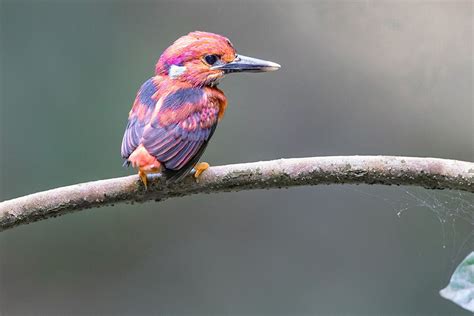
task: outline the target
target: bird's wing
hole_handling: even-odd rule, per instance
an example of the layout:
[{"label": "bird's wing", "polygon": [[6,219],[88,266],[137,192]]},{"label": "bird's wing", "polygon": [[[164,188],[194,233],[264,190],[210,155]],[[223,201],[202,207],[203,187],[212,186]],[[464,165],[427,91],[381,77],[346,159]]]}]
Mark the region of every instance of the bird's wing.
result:
[{"label": "bird's wing", "polygon": [[140,144],[140,143],[145,127],[150,121],[158,99],[156,94],[158,90],[157,84],[155,82],[154,78],[149,78],[141,87],[138,92],[129,115],[127,126],[122,140],[121,151],[122,158],[127,159]]},{"label": "bird's wing", "polygon": [[196,88],[181,88],[163,97],[159,102],[160,109],[153,114],[150,123],[145,129],[143,133],[141,142],[150,154],[165,166],[164,171],[168,178],[177,179],[185,176],[198,160],[202,154],[217,125],[218,120],[219,106],[214,100],[208,99],[203,90]]}]

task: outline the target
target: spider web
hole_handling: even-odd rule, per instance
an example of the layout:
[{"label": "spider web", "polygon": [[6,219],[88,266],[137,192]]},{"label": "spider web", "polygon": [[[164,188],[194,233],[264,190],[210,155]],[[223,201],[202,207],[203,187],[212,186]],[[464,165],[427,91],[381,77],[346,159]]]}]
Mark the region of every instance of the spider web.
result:
[{"label": "spider web", "polygon": [[355,191],[366,196],[382,201],[391,208],[396,215],[400,218],[410,211],[416,211],[420,209],[427,209],[434,215],[440,224],[442,236],[442,249],[448,248],[452,249],[451,260],[454,264],[460,260],[464,252],[474,250],[474,194],[468,192],[447,190],[431,190],[414,187],[393,187],[392,191],[380,186],[362,189],[355,186],[349,186]]}]

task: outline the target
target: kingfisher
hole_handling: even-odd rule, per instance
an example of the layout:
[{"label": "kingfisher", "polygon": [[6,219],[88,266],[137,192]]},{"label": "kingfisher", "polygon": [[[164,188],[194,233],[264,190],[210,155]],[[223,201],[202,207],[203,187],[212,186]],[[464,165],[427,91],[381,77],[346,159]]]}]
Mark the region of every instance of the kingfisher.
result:
[{"label": "kingfisher", "polygon": [[121,156],[125,161],[124,165],[131,165],[138,170],[138,175],[147,189],[147,174],[162,172],[168,180],[180,180],[194,170],[196,180],[210,165],[205,162],[198,163],[218,124],[223,117],[227,106],[227,101],[223,91],[217,87],[220,80],[227,74],[241,72],[263,72],[274,71],[280,68],[280,64],[238,54],[228,38],[214,33],[195,31],[179,38],[162,53],[155,66],[155,75],[142,84],[138,91],[129,116],[121,147]]}]

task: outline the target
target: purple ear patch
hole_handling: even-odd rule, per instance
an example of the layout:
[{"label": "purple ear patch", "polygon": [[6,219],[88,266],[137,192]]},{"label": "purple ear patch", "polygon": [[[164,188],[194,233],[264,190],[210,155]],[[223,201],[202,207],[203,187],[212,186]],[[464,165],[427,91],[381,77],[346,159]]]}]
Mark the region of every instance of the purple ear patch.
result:
[{"label": "purple ear patch", "polygon": [[173,65],[179,66],[183,66],[183,58],[180,56],[176,56],[168,58],[165,55],[164,62],[164,66],[166,73],[167,74],[168,74],[170,67]]}]

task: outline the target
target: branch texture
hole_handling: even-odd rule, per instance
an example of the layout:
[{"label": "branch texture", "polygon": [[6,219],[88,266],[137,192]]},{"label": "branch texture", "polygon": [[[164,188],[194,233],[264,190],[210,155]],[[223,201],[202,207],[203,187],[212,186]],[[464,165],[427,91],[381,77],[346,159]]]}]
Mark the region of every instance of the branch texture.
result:
[{"label": "branch texture", "polygon": [[381,156],[336,156],[332,157],[297,158],[211,167],[201,175],[198,182],[191,175],[179,183],[167,183],[165,179],[158,175],[149,178],[149,185],[146,191],[136,175],[73,185],[49,190],[6,201],[0,203],[0,231],[19,225],[89,208],[111,205],[122,202],[142,202],[152,200],[159,201],[169,198],[201,193],[208,193],[262,189],[324,184],[372,184],[420,186],[429,189],[448,189],[474,192],[474,163],[445,159]]}]

